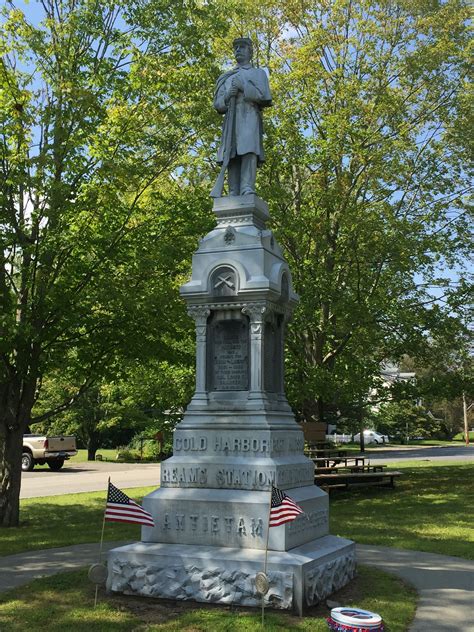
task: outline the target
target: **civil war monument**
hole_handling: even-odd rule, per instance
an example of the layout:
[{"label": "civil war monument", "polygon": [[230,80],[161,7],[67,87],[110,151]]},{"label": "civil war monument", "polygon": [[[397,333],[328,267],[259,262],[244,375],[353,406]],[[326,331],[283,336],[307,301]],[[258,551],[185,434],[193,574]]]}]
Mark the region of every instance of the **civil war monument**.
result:
[{"label": "civil war monument", "polygon": [[[284,391],[284,332],[298,299],[293,290],[290,270],[272,233],[266,226],[269,216],[267,204],[255,194],[256,167],[264,160],[262,133],[262,109],[271,106],[271,94],[266,73],[252,65],[252,41],[243,37],[233,41],[237,66],[217,79],[213,106],[224,116],[218,160],[222,168],[212,193],[217,226],[203,238],[193,258],[191,279],[180,290],[196,326],[196,386],[194,395],[174,434],[173,456],[161,464],[161,486],[145,498],[142,506],[153,515],[155,526],[142,528],[142,541],[109,552],[107,588],[112,591],[147,596],[250,606],[261,604],[255,583],[256,574],[263,569],[268,534],[268,549],[266,606],[301,611],[345,585],[355,574],[355,543],[329,534],[328,495],[314,484],[314,464],[303,455],[304,435],[295,420]],[[293,521],[267,530],[272,484],[284,491],[305,511]],[[227,173],[229,196],[221,195]]]}]

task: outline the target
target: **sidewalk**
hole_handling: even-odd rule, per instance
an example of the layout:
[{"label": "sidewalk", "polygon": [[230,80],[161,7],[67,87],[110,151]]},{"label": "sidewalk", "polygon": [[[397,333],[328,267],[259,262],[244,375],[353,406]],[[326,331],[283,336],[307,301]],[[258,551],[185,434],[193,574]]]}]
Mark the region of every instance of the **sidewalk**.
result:
[{"label": "sidewalk", "polygon": [[414,586],[419,594],[419,602],[414,621],[410,627],[408,632],[474,632],[474,561],[428,553],[365,545],[357,545],[357,558],[361,564],[372,565],[397,575]]},{"label": "sidewalk", "polygon": [[[474,632],[473,598],[474,594],[474,561],[427,553],[364,545],[357,545],[357,557],[361,564],[372,565],[397,575],[416,587],[419,593],[419,604],[414,621],[408,632]],[[40,577],[73,570],[86,566],[98,561],[98,544],[85,544],[68,547],[27,552],[10,556],[0,557],[0,592],[14,588]],[[106,542],[104,546],[104,552],[111,548],[125,544],[124,542]]]}]

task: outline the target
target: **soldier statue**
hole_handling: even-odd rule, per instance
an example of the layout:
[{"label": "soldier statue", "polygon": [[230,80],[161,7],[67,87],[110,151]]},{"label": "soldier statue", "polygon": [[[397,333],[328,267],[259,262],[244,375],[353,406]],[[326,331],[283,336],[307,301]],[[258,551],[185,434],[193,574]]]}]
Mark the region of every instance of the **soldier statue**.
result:
[{"label": "soldier statue", "polygon": [[214,98],[214,108],[224,116],[221,143],[218,153],[217,160],[222,167],[210,197],[221,197],[224,183],[225,171],[228,170],[228,193],[232,196],[245,195],[255,193],[256,168],[264,161],[263,139],[262,108],[271,106],[271,95],[267,76],[264,70],[254,67],[251,63],[253,50],[251,39],[242,37],[234,40],[233,45],[237,67],[221,75],[217,81]]}]

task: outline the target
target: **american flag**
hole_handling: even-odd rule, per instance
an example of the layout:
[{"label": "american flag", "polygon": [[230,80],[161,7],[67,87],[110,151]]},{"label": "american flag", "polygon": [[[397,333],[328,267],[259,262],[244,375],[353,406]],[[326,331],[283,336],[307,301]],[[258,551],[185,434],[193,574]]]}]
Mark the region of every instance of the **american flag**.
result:
[{"label": "american flag", "polygon": [[129,498],[127,495],[117,488],[109,481],[108,492],[105,513],[105,521],[114,521],[128,523],[137,523],[152,527],[155,526],[152,516],[139,505]]},{"label": "american flag", "polygon": [[273,486],[272,487],[271,506],[269,523],[269,527],[275,527],[294,520],[299,514],[303,514],[304,512],[292,499],[281,490]]}]

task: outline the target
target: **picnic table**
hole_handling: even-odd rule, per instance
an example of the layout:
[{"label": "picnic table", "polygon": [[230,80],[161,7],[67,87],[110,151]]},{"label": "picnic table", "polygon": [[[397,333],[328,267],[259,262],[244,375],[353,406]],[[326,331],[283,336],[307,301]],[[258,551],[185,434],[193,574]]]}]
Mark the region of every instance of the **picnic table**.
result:
[{"label": "picnic table", "polygon": [[364,466],[366,461],[366,457],[356,456],[349,457],[347,456],[330,456],[328,457],[319,457],[309,458],[315,463],[316,467],[325,467],[335,466],[341,464],[345,466],[351,466],[355,467]]},{"label": "picnic table", "polygon": [[305,449],[304,453],[310,458],[329,457],[348,457],[348,450],[342,450],[326,448],[320,449],[322,448],[312,448],[310,447]]},{"label": "picnic table", "polygon": [[350,473],[367,472],[382,472],[387,466],[383,464],[376,464],[376,465],[368,463],[369,464],[355,465],[342,465],[316,466],[315,471],[317,473],[344,473],[352,472]]}]

